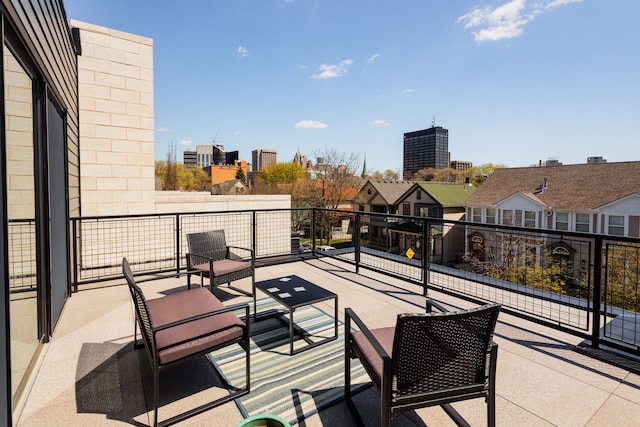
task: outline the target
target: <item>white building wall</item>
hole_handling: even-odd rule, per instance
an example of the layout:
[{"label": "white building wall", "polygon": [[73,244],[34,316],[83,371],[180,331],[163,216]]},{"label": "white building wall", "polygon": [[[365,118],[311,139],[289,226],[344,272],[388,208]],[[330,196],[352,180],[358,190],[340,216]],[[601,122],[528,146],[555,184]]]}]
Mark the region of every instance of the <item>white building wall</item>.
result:
[{"label": "white building wall", "polygon": [[71,25],[80,29],[82,55],[78,57],[81,183],[81,212],[83,216],[136,214],[153,212],[155,193],[154,162],[154,103],[153,80],[153,43],[151,39],[107,28],[72,20]]}]

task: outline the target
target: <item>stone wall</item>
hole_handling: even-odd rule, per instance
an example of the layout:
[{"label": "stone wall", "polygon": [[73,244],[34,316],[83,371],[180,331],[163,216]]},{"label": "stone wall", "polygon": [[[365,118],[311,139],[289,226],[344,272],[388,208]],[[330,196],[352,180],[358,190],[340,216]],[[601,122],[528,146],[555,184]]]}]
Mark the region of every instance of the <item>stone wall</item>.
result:
[{"label": "stone wall", "polygon": [[81,183],[81,216],[137,214],[153,212],[155,197],[154,160],[154,102],[153,79],[153,43],[151,39],[73,20],[70,25],[80,29],[82,53],[78,58]]}]

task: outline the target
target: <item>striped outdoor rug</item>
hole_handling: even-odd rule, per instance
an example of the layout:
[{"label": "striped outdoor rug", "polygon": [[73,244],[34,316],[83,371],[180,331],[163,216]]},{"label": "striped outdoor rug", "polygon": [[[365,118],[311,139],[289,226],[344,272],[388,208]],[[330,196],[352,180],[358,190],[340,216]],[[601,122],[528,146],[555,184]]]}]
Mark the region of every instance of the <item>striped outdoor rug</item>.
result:
[{"label": "striped outdoor rug", "polygon": [[[340,321],[338,339],[289,357],[288,325],[281,320],[274,317],[252,323],[251,376],[251,393],[235,400],[244,417],[265,413],[277,415],[288,421],[292,425],[317,412],[342,400],[344,392],[344,325]],[[295,324],[304,330],[310,340],[314,341],[334,335],[334,317],[313,306],[308,306],[296,310],[294,316]],[[219,371],[231,384],[242,385],[244,380],[244,361],[243,352],[238,348],[233,347],[208,354],[209,358]],[[355,391],[370,385],[369,378],[359,362],[352,360],[352,386]],[[269,298],[258,300],[258,313],[262,313],[282,307],[278,303]],[[295,349],[309,344],[296,335]]]}]

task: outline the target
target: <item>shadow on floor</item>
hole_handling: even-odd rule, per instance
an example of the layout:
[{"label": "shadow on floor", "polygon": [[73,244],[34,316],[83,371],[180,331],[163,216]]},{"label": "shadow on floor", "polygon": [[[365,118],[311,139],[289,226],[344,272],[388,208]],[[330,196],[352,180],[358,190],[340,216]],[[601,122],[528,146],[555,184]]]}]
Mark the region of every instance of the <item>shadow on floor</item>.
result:
[{"label": "shadow on floor", "polygon": [[[132,342],[124,345],[109,342],[105,343],[84,343],[80,353],[76,373],[76,401],[78,413],[94,413],[105,414],[107,418],[138,426],[146,426],[148,421],[147,412],[152,418],[153,384],[151,367],[144,348],[134,349]],[[208,399],[212,400],[228,393],[226,385],[219,377],[211,363],[204,356],[187,360],[160,372],[160,385],[159,420],[163,420],[184,411],[200,405]]]}]

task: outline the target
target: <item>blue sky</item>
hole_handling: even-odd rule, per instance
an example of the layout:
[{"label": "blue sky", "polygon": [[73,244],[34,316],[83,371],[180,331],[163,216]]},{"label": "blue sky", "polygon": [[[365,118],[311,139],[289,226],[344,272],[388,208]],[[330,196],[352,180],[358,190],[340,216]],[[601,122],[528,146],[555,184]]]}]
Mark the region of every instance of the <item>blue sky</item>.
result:
[{"label": "blue sky", "polygon": [[291,161],[297,150],[310,157],[326,148],[366,156],[367,169],[402,171],[403,133],[438,125],[449,129],[449,148],[452,160],[470,160],[476,165],[491,163],[525,167],[553,158],[565,164],[585,163],[588,156],[601,156],[610,161],[640,161],[640,1],[636,0],[273,0],[185,1],[145,0],[64,0],[67,17],[148,37],[154,39],[154,72],[156,160],[166,159],[169,143],[175,143],[180,161],[184,150],[215,140],[229,151],[239,150],[241,158],[251,161],[252,149],[278,149],[279,161]]}]

